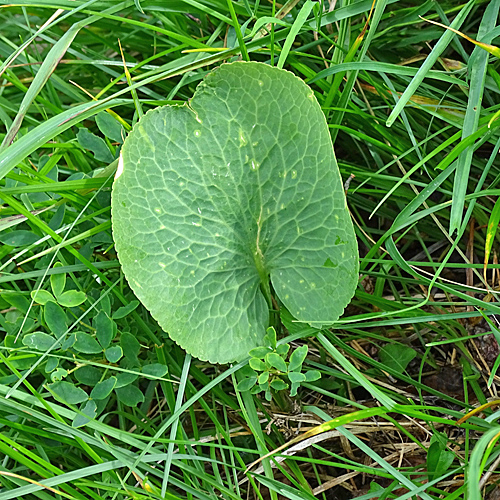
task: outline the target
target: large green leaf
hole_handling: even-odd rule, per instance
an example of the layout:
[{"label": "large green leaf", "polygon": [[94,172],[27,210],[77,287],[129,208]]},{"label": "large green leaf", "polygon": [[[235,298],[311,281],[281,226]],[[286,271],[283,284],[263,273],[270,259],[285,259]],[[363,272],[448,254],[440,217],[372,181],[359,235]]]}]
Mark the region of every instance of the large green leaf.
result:
[{"label": "large green leaf", "polygon": [[125,141],[112,195],[113,227],[117,251],[126,277],[137,296],[171,337],[194,356],[213,362],[224,363],[242,359],[250,349],[260,345],[269,321],[269,278],[279,299],[297,320],[320,326],[330,324],[338,318],[353,295],[358,275],[357,248],[326,120],[311,89],[291,73],[259,63],[239,62],[224,65],[207,76],[199,86],[190,103],[183,106],[166,106],[147,112]]}]

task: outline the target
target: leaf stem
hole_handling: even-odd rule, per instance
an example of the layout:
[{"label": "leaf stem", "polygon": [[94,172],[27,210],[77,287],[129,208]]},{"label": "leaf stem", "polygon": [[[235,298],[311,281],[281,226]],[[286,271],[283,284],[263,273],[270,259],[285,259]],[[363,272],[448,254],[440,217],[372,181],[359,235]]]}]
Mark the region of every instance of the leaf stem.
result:
[{"label": "leaf stem", "polygon": [[257,224],[256,247],[254,253],[254,260],[258,273],[260,277],[261,284],[261,288],[264,295],[268,304],[269,309],[273,308],[272,307],[272,300],[270,287],[269,282],[269,276],[264,264],[264,256],[260,247],[260,239],[262,224],[262,217],[263,207],[261,206],[259,217],[257,220]]},{"label": "leaf stem", "polygon": [[269,276],[263,264],[262,255],[257,247],[257,249],[254,254],[254,259],[261,283],[261,289],[267,302],[270,309],[272,308],[272,303],[271,292],[269,282]]}]

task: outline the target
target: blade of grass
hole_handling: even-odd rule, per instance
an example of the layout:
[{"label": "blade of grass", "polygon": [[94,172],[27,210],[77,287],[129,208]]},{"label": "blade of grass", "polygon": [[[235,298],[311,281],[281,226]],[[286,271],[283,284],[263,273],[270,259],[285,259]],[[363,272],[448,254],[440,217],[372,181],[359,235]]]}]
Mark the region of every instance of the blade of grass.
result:
[{"label": "blade of grass", "polygon": [[88,1],[74,8],[63,16],[59,17],[62,12],[64,12],[64,9],[59,9],[29,38],[15,51],[0,64],[0,77],[8,67],[36,38],[49,29],[60,23],[72,15],[89,7],[100,0],[88,0]]},{"label": "blade of grass", "polygon": [[46,83],[57,66],[60,60],[69,47],[81,28],[81,26],[73,25],[52,48],[36,75],[22,101],[17,114],[10,128],[4,138],[0,150],[4,149],[12,143],[24,119],[24,117],[30,106],[42,88]]},{"label": "blade of grass", "polygon": [[287,58],[290,52],[292,45],[301,29],[306,22],[312,9],[314,4],[312,0],[306,0],[295,20],[287,36],[278,60],[277,67],[281,69],[284,67]]},{"label": "blade of grass", "polygon": [[[405,90],[386,121],[386,126],[391,127],[403,108],[408,102],[412,95],[416,93],[417,89],[420,85],[428,72],[431,69],[442,53],[447,47],[455,35],[450,31],[446,31],[441,37],[425,60],[415,76]],[[459,29],[465,20],[467,16],[475,4],[475,0],[470,0],[461,10],[450,26],[455,29]]]},{"label": "blade of grass", "polygon": [[[165,497],[168,484],[173,455],[175,440],[179,423],[179,418],[172,423],[170,434],[171,441],[168,446],[167,457],[163,473],[163,478],[161,492],[161,497]],[[185,358],[179,385],[175,404],[174,413],[178,412],[182,404],[184,397],[184,393],[191,363],[191,357],[188,353]]]},{"label": "blade of grass", "polygon": [[[365,39],[364,32],[358,37],[349,54],[349,57],[354,57],[358,45],[362,45],[358,56],[358,61],[363,61],[369,48],[381,20],[386,7],[388,4],[388,0],[378,0],[375,4],[375,8],[372,15],[372,20],[369,26],[368,33]],[[342,91],[339,101],[336,105],[338,110],[331,115],[330,121],[335,124],[341,124],[343,120],[348,103],[351,99],[352,92],[358,75],[358,71],[353,71],[348,74],[347,81]],[[335,144],[338,132],[335,128],[332,132],[332,142]],[[370,8],[373,8],[373,1],[372,4]],[[327,97],[332,94],[330,92]]]},{"label": "blade of grass", "polygon": [[495,203],[489,219],[486,236],[485,244],[485,248],[484,265],[483,270],[485,281],[486,279],[486,273],[488,265],[489,258],[493,245],[495,236],[497,232],[498,226],[500,222],[500,198],[498,198]]},{"label": "blade of grass", "polygon": [[[395,64],[385,63],[374,61],[366,61],[356,62],[345,62],[332,66],[317,73],[312,79],[308,80],[309,84],[314,83],[322,79],[339,73],[351,71],[357,71],[361,70],[365,71],[382,72],[388,74],[407,76],[414,76],[418,71],[416,68],[408,67]],[[464,81],[443,71],[438,71],[430,70],[424,77],[458,85],[464,85]]]},{"label": "blade of grass", "polygon": [[233,4],[233,0],[227,0],[227,5],[231,15],[232,23],[233,28],[234,28],[243,60],[250,61],[248,53],[241,31],[240,24],[239,24]]},{"label": "blade of grass", "polygon": [[118,99],[105,102],[89,102],[67,110],[51,118],[29,132],[14,143],[9,147],[0,152],[0,180],[4,177],[30,154],[38,148],[72,126],[88,118],[93,116],[102,110],[120,105],[130,103],[129,99]]},{"label": "blade of grass", "polygon": [[[100,16],[93,16],[71,26],[60,39],[57,43],[55,43],[44,60],[22,101],[17,114],[0,147],[0,151],[10,145],[13,141],[20,127],[29,108],[56,68],[63,56],[66,52],[81,29],[86,26],[100,20]],[[119,4],[108,9],[109,14],[123,9],[124,4]]]},{"label": "blade of grass", "polygon": [[[483,94],[488,62],[488,53],[477,46],[469,60],[470,82],[469,97],[463,127],[462,138],[465,139],[477,130],[482,107],[481,105]],[[471,146],[459,156],[455,175],[450,222],[450,233],[453,234],[460,226],[462,222],[465,195],[467,191],[472,158],[474,150]],[[487,7],[480,25],[478,33],[478,39],[482,39],[484,35],[494,28],[500,5],[500,1],[493,0]]]},{"label": "blade of grass", "polygon": [[500,439],[500,426],[495,425],[482,435],[476,444],[471,454],[469,466],[469,475],[467,487],[467,495],[469,500],[482,500],[483,497],[480,486],[482,474],[487,464],[487,459],[491,452],[494,444]]},{"label": "blade of grass", "polygon": [[322,333],[319,333],[317,338],[328,354],[330,354],[337,363],[344,369],[362,386],[376,399],[385,407],[390,409],[396,404],[395,401],[383,392],[377,387],[369,381],[363,375],[351,362],[340,353]]}]

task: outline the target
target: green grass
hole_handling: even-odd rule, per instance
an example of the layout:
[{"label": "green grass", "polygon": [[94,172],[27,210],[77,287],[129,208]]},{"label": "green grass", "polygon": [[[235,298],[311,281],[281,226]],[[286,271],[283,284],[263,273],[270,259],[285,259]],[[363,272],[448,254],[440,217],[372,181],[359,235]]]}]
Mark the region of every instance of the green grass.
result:
[{"label": "green grass", "polygon": [[[471,409],[496,399],[498,343],[498,234],[494,238],[486,275],[483,268],[489,218],[500,192],[499,119],[489,123],[499,110],[500,77],[498,59],[449,31],[422,20],[419,16],[452,26],[474,39],[495,44],[500,0],[422,2],[377,0],[365,33],[372,0],[338,1],[333,11],[309,0],[297,2],[193,0],[164,2],[136,1],[23,0],[0,7],[0,242],[0,499],[31,498],[301,499],[404,498],[477,500],[497,489],[499,448],[496,406],[458,425],[454,423]],[[320,331],[288,321],[278,343],[310,346],[305,368],[321,371],[321,381],[303,384],[293,406],[284,393],[271,401],[235,389],[243,365],[215,366],[193,359],[168,339],[128,289],[113,247],[110,216],[110,192],[122,138],[149,108],[188,100],[208,70],[236,58],[266,62],[292,71],[311,85],[327,117],[344,181],[353,175],[347,195],[360,247],[361,280],[354,299],[333,329]],[[35,291],[74,290],[85,294],[87,300],[75,307],[32,300]],[[119,362],[93,342],[111,331],[108,346],[124,353]],[[251,467],[246,467],[299,436],[303,437]]]}]

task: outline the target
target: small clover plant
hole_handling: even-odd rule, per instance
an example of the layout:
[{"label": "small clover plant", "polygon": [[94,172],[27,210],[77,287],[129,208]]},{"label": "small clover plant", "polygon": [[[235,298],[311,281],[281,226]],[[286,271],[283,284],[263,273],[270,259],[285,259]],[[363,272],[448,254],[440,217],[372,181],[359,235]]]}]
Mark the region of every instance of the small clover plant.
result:
[{"label": "small clover plant", "polygon": [[[127,407],[137,407],[147,403],[144,388],[165,376],[169,370],[165,364],[159,363],[155,351],[141,351],[141,333],[131,315],[140,303],[132,298],[125,306],[115,302],[110,294],[99,292],[93,279],[86,282],[85,292],[72,290],[67,282],[68,274],[64,272],[63,263],[55,263],[54,268],[57,272],[51,275],[49,289],[34,290],[31,294],[35,306],[30,307],[29,300],[20,293],[0,292],[0,305],[9,305],[16,309],[7,313],[2,324],[9,329],[2,344],[10,349],[9,360],[16,368],[26,370],[43,353],[45,358],[38,371],[46,378],[45,389],[57,400],[70,405],[77,413],[72,425],[78,427],[99,416],[105,409],[110,399],[114,398]],[[23,322],[23,313],[29,315]]]},{"label": "small clover plant", "polygon": [[269,327],[263,340],[263,346],[252,349],[249,353],[251,357],[247,368],[242,373],[247,376],[239,382],[237,388],[241,392],[250,390],[252,394],[265,393],[265,397],[269,402],[277,391],[284,391],[290,388],[290,396],[295,397],[302,382],[310,382],[318,380],[321,376],[320,372],[316,370],[309,370],[302,373],[302,366],[308,351],[307,345],[303,345],[294,350],[286,361],[290,348],[290,344],[277,344],[276,332],[274,328]]},{"label": "small clover plant", "polygon": [[[322,329],[338,319],[353,296],[358,280],[358,253],[356,240],[326,119],[312,89],[290,72],[258,62],[235,62],[223,65],[206,76],[190,101],[182,106],[165,106],[148,111],[135,126],[124,142],[112,192],[112,218],[115,247],[125,275],[134,293],[173,340],[195,357],[215,363],[227,363],[243,359],[251,349],[263,346],[267,328],[274,323],[273,303],[288,311],[299,321]],[[274,366],[283,353],[275,352],[261,362]],[[294,388],[304,378],[298,371],[288,379]],[[270,383],[279,386],[286,383],[274,375]],[[271,372],[263,370],[262,380]]]}]

